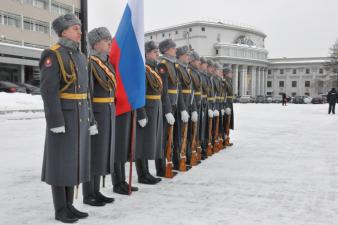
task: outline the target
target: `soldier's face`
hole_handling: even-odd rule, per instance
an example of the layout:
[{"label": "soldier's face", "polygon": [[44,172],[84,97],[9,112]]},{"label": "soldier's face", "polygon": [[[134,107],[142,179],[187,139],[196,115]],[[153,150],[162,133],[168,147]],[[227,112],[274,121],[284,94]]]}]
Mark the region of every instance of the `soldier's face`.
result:
[{"label": "soldier's face", "polygon": [[147,53],[146,52],[146,57],[148,60],[152,60],[157,61],[159,56],[159,52],[158,49],[155,49],[151,51]]},{"label": "soldier's face", "polygon": [[176,57],[176,48],[169,48],[166,52],[166,54],[172,57]]},{"label": "soldier's face", "polygon": [[109,54],[111,47],[111,43],[113,42],[109,39],[103,39],[101,40],[94,45],[94,49],[99,52]]},{"label": "soldier's face", "polygon": [[184,62],[184,63],[188,64],[190,60],[190,55],[189,54],[186,54],[182,55],[179,57],[180,61]]},{"label": "soldier's face", "polygon": [[75,25],[68,27],[68,28],[63,31],[62,30],[62,35],[60,35],[64,38],[69,39],[75,42],[80,43],[81,41],[81,34],[82,34],[81,30],[81,26],[79,25]]},{"label": "soldier's face", "polygon": [[230,72],[226,75],[228,78],[232,78],[233,76],[232,72]]},{"label": "soldier's face", "polygon": [[203,71],[206,71],[207,69],[207,63],[204,63],[200,65],[200,69]]},{"label": "soldier's face", "polygon": [[192,65],[198,69],[200,69],[200,61],[198,60],[193,60],[191,63]]}]

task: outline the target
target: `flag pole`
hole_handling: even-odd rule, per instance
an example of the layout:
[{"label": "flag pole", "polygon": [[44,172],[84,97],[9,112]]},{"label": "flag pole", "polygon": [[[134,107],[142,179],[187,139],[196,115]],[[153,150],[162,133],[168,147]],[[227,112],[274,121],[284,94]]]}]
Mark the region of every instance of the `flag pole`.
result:
[{"label": "flag pole", "polygon": [[128,194],[131,195],[132,193],[131,189],[132,187],[132,167],[134,155],[134,148],[133,150],[134,144],[134,138],[136,119],[136,115],[135,110],[132,110],[131,113],[131,124],[130,129],[131,127],[130,133],[131,131],[130,140],[130,159],[129,178]]},{"label": "flag pole", "polygon": [[88,26],[88,1],[86,0],[80,0],[80,16],[79,16],[82,24],[81,29],[82,34],[81,37],[81,49],[82,53],[88,56],[87,40]]}]

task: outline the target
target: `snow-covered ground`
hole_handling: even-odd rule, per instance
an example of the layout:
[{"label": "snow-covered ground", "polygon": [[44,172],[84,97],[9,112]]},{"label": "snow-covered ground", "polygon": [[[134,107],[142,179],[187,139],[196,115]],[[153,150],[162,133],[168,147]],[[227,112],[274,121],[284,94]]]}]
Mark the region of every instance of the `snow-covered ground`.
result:
[{"label": "snow-covered ground", "polygon": [[4,111],[23,110],[42,110],[43,108],[43,104],[42,100],[41,95],[33,95],[21,93],[10,93],[0,92],[0,113]]},{"label": "snow-covered ground", "polygon": [[[79,224],[98,225],[102,224],[135,225],[257,225],[338,225],[338,116],[327,115],[327,105],[289,105],[283,108],[280,104],[235,104],[236,131],[231,134],[235,145],[209,158],[200,165],[185,173],[177,175],[173,180],[164,179],[158,186],[137,185],[141,190],[130,196],[120,196],[113,193],[109,179],[103,193],[116,198],[116,203],[97,208],[82,205],[80,192],[75,204],[78,208],[89,212],[90,217],[77,223]],[[0,224],[22,225],[27,224],[60,224],[53,219],[52,199],[49,186],[40,182],[45,123],[42,113],[16,113],[0,115]],[[132,180],[136,184],[136,177]]]}]

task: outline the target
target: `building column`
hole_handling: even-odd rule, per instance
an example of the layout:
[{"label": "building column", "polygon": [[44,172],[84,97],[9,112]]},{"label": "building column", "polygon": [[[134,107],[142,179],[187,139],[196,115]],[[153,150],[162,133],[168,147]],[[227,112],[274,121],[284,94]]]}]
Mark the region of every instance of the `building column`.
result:
[{"label": "building column", "polygon": [[267,68],[264,68],[264,72],[263,85],[263,92],[264,94],[262,95],[266,95],[267,89]]},{"label": "building column", "polygon": [[260,95],[265,95],[264,92],[264,73],[263,68],[260,68],[259,72],[260,74]]},{"label": "building column", "polygon": [[247,93],[247,67],[246,65],[242,65],[241,76],[241,96],[246,95]]},{"label": "building column", "polygon": [[21,83],[25,83],[25,65],[21,65],[20,70],[20,77],[19,82]]},{"label": "building column", "polygon": [[233,93],[234,95],[238,95],[238,65],[232,65],[233,76],[232,81],[233,89]]},{"label": "building column", "polygon": [[257,77],[256,70],[256,66],[252,66],[251,74],[252,78],[251,83],[251,96],[255,97],[256,95],[256,81]]}]

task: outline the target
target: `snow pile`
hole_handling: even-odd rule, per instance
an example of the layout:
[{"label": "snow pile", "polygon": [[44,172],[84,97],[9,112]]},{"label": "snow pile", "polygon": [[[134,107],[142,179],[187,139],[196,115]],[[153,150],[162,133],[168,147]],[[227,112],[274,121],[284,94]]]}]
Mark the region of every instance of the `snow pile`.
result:
[{"label": "snow pile", "polygon": [[0,113],[1,111],[22,110],[42,110],[43,108],[43,104],[42,99],[40,95],[35,95],[20,93],[10,93],[0,92]]}]

